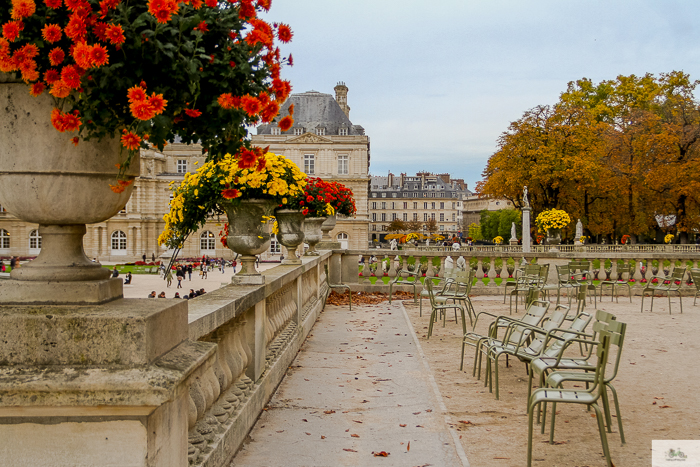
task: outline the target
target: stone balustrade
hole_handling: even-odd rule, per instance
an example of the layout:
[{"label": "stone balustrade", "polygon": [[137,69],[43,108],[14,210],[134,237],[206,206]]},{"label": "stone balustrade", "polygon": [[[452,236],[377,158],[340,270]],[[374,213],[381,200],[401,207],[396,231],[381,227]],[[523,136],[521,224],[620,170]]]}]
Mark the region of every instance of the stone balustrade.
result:
[{"label": "stone balustrade", "polygon": [[[388,286],[378,278],[385,277],[394,278],[401,267],[420,258],[424,275],[442,277],[449,261],[455,266],[461,256],[467,265],[475,270],[476,283],[473,288],[474,293],[485,294],[503,294],[503,287],[495,279],[506,279],[513,274],[514,268],[524,260],[550,264],[548,283],[556,282],[556,265],[563,265],[573,260],[591,260],[594,280],[614,280],[618,278],[618,262],[632,266],[632,287],[640,294],[645,281],[650,279],[652,275],[664,275],[677,265],[689,268],[682,288],[690,290],[690,269],[700,267],[700,251],[693,245],[676,245],[671,248],[657,248],[651,251],[640,249],[646,245],[638,245],[638,251],[604,249],[605,245],[586,251],[575,251],[572,245],[570,251],[537,251],[522,253],[519,246],[487,247],[467,247],[454,252],[451,247],[425,247],[415,250],[394,250],[380,249],[358,250],[334,250],[335,255],[339,256],[342,265],[339,278],[331,270],[331,280],[346,283],[354,290],[377,291],[388,292]],[[378,259],[376,272],[370,260],[373,255]],[[400,290],[411,290],[410,286],[403,286]],[[359,258],[365,260],[363,268]],[[371,277],[378,277],[374,282]]]},{"label": "stone balustrade", "polygon": [[319,256],[303,258],[301,266],[279,266],[264,272],[266,284],[258,286],[240,286],[224,287],[189,302],[189,339],[216,344],[215,359],[189,386],[188,405],[188,461],[191,466],[224,466],[235,453],[281,380],[322,309],[326,289],[324,267],[332,253],[326,252]]}]

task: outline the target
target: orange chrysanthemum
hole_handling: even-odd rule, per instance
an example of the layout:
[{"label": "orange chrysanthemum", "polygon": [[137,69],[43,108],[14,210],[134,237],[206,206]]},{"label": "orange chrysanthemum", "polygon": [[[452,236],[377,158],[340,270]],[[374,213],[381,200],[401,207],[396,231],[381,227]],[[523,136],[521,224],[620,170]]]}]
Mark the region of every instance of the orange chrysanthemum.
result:
[{"label": "orange chrysanthemum", "polygon": [[257,155],[255,152],[245,149],[243,149],[240,154],[238,160],[238,166],[243,169],[249,168],[253,168],[257,162]]},{"label": "orange chrysanthemum", "polygon": [[93,45],[90,51],[90,59],[94,66],[98,67],[107,64],[109,60],[109,56],[106,47],[101,45],[97,44]]},{"label": "orange chrysanthemum", "polygon": [[45,3],[47,7],[54,9],[60,8],[62,5],[62,0],[44,0],[44,4]]},{"label": "orange chrysanthemum", "polygon": [[121,138],[122,145],[126,148],[130,150],[134,150],[138,149],[141,141],[140,137],[132,132],[129,132],[124,134]]},{"label": "orange chrysanthemum", "polygon": [[142,100],[140,101],[135,101],[130,104],[130,110],[132,115],[136,118],[140,120],[146,121],[151,119],[157,114],[152,104],[147,100]]},{"label": "orange chrysanthemum", "polygon": [[58,98],[64,98],[68,96],[71,92],[71,88],[65,84],[62,80],[57,80],[59,81],[54,82],[51,89],[50,94]]},{"label": "orange chrysanthemum", "polygon": [[125,42],[125,38],[122,26],[120,25],[108,25],[105,31],[105,35],[110,42],[114,45],[120,45]]},{"label": "orange chrysanthemum", "polygon": [[148,102],[153,108],[156,115],[162,114],[166,107],[168,101],[163,98],[163,94],[152,93],[152,95],[148,98]]},{"label": "orange chrysanthemum", "polygon": [[231,188],[223,190],[221,194],[224,199],[234,199],[241,196],[241,192],[236,189]]},{"label": "orange chrysanthemum", "polygon": [[80,139],[80,138],[76,136],[71,139],[71,142],[75,145],[73,146],[78,146]]},{"label": "orange chrysanthemum", "polygon": [[295,105],[293,104],[291,104],[288,109],[288,111],[289,115],[293,115],[294,113],[294,109]]},{"label": "orange chrysanthemum", "polygon": [[92,60],[90,55],[92,47],[88,45],[84,42],[78,42],[73,49],[72,52],[73,57],[77,65],[84,69],[92,68]]},{"label": "orange chrysanthemum", "polygon": [[288,115],[283,118],[280,121],[278,125],[282,131],[288,131],[292,126],[294,122],[293,118]]},{"label": "orange chrysanthemum", "polygon": [[45,72],[44,76],[44,80],[45,80],[47,84],[51,85],[60,79],[60,75],[58,71],[54,69],[50,69]]},{"label": "orange chrysanthemum", "polygon": [[81,124],[81,118],[77,115],[77,111],[73,114],[64,113],[55,107],[52,111],[51,118],[52,125],[60,132],[73,131],[77,130]]},{"label": "orange chrysanthemum", "polygon": [[52,66],[56,66],[62,63],[65,58],[65,52],[61,49],[57,47],[57,48],[52,49],[49,53],[49,60]]},{"label": "orange chrysanthemum", "polygon": [[12,7],[11,17],[14,19],[20,19],[25,18],[31,16],[35,13],[36,7],[36,3],[32,0],[12,0]]},{"label": "orange chrysanthemum", "polygon": [[262,108],[260,101],[256,97],[249,95],[245,95],[241,97],[241,104],[244,111],[250,116],[254,116],[258,114]]},{"label": "orange chrysanthemum", "polygon": [[84,40],[87,33],[87,26],[84,20],[80,15],[75,14],[71,16],[68,25],[64,29],[64,33],[71,39],[76,42],[79,41]]},{"label": "orange chrysanthemum", "polygon": [[35,97],[36,97],[42,94],[46,87],[44,83],[42,82],[35,82],[37,83],[33,83],[30,89],[30,94]]},{"label": "orange chrysanthemum", "polygon": [[142,101],[147,99],[147,95],[143,87],[138,86],[134,86],[129,88],[127,92],[127,97],[130,103]]},{"label": "orange chrysanthemum", "polygon": [[109,185],[111,190],[115,193],[122,193],[127,187],[133,183],[133,180],[129,181],[122,180],[118,180],[116,185]]},{"label": "orange chrysanthemum", "polygon": [[59,41],[61,39],[62,33],[60,26],[53,24],[46,24],[42,30],[42,36],[47,42],[52,43]]},{"label": "orange chrysanthemum", "polygon": [[10,21],[2,25],[3,37],[9,41],[12,42],[19,38],[20,31],[23,29],[23,23],[20,21]]},{"label": "orange chrysanthemum", "polygon": [[61,80],[68,86],[73,89],[76,89],[80,87],[81,74],[76,67],[72,65],[69,65],[64,67],[61,71]]},{"label": "orange chrysanthemum", "polygon": [[287,43],[291,41],[293,36],[293,32],[289,26],[284,24],[280,24],[278,27],[277,34],[280,41],[284,43]]},{"label": "orange chrysanthemum", "polygon": [[185,109],[185,113],[189,116],[195,118],[201,116],[202,112],[196,109]]},{"label": "orange chrysanthemum", "polygon": [[231,93],[224,93],[219,96],[217,100],[220,106],[225,109],[229,109],[235,106],[235,100]]},{"label": "orange chrysanthemum", "polygon": [[265,107],[261,113],[261,118],[264,123],[269,123],[278,115],[279,111],[279,105],[276,101],[272,101],[267,105]]},{"label": "orange chrysanthemum", "polygon": [[177,13],[179,7],[178,3],[174,0],[149,0],[148,4],[148,8],[149,12],[154,16],[159,23],[165,23],[170,21],[172,14]]}]

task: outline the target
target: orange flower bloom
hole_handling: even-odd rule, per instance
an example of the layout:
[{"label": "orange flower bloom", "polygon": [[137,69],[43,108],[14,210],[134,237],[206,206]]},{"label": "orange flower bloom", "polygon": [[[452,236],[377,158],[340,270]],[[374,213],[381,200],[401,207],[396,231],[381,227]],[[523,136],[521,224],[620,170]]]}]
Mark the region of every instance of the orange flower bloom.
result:
[{"label": "orange flower bloom", "polygon": [[256,98],[248,94],[241,97],[241,102],[243,110],[251,117],[257,115],[260,111],[262,107],[260,101]]},{"label": "orange flower bloom", "polygon": [[125,38],[122,27],[121,25],[109,25],[106,29],[105,34],[107,38],[112,44],[116,45],[120,45],[125,42]]},{"label": "orange flower bloom", "polygon": [[37,82],[31,85],[30,94],[35,97],[36,97],[42,94],[46,87],[43,82]]},{"label": "orange flower bloom", "polygon": [[234,199],[241,196],[241,194],[239,190],[230,188],[228,189],[223,190],[221,194],[224,199]]},{"label": "orange flower bloom", "polygon": [[94,66],[98,67],[107,64],[109,60],[109,58],[106,47],[101,45],[97,44],[93,45],[90,51],[90,58]]},{"label": "orange flower bloom", "polygon": [[50,69],[45,72],[44,76],[44,80],[45,80],[47,84],[51,85],[60,79],[60,75],[57,70],[53,69]]},{"label": "orange flower bloom", "polygon": [[206,22],[205,21],[201,21],[198,25],[193,28],[193,30],[198,30],[203,33],[208,32],[208,27]]},{"label": "orange flower bloom", "polygon": [[293,115],[294,113],[294,104],[291,104],[288,109],[288,111],[289,115]]},{"label": "orange flower bloom", "polygon": [[288,25],[283,24],[279,24],[277,33],[278,35],[279,40],[284,43],[287,43],[291,41],[293,36],[293,33],[291,29]]},{"label": "orange flower bloom", "polygon": [[278,125],[282,131],[288,131],[292,126],[294,122],[294,121],[292,117],[288,115],[281,119]]},{"label": "orange flower bloom", "polygon": [[36,68],[37,65],[35,61],[31,60],[25,60],[19,64],[19,69],[21,73],[23,80],[27,82],[39,80],[40,75]]},{"label": "orange flower bloom", "polygon": [[73,49],[72,54],[75,61],[77,65],[84,69],[92,68],[93,63],[90,55],[92,48],[84,42],[78,42]]},{"label": "orange flower bloom", "polygon": [[134,150],[138,149],[141,141],[141,138],[137,135],[131,132],[128,132],[121,137],[121,141],[123,146],[130,150]]},{"label": "orange flower bloom", "polygon": [[3,36],[6,39],[11,42],[15,41],[19,36],[20,32],[23,28],[23,23],[20,21],[9,21],[2,26]]},{"label": "orange flower bloom", "polygon": [[12,7],[11,17],[14,19],[20,19],[28,17],[34,14],[36,9],[36,5],[33,0],[12,0]]},{"label": "orange flower bloom", "polygon": [[61,71],[61,80],[68,86],[73,89],[76,89],[80,87],[80,83],[81,75],[76,67],[72,65],[69,65],[64,67]]},{"label": "orange flower bloom", "polygon": [[271,0],[258,0],[257,5],[266,11],[269,11],[271,4]]},{"label": "orange flower bloom", "polygon": [[67,114],[63,114],[63,123],[66,131],[75,131],[80,127],[81,123],[81,118],[74,114],[69,114],[65,113]]},{"label": "orange flower bloom", "polygon": [[131,103],[145,100],[147,99],[147,95],[143,87],[137,86],[129,88],[127,92],[127,96],[130,102]]},{"label": "orange flower bloom", "polygon": [[159,23],[165,23],[170,21],[172,14],[177,13],[179,7],[178,3],[174,0],[149,0],[148,4],[148,8],[149,12],[154,16]]},{"label": "orange flower bloom", "polygon": [[52,110],[51,119],[52,124],[59,132],[74,131],[80,127],[81,123],[80,117],[77,114],[77,110],[75,114],[69,114],[61,112],[59,109],[55,108]]},{"label": "orange flower bloom", "polygon": [[261,114],[262,121],[265,123],[269,123],[278,115],[279,111],[279,105],[276,101],[272,101],[264,108]]},{"label": "orange flower bloom", "polygon": [[62,33],[60,26],[53,24],[46,24],[42,30],[42,37],[48,42],[52,43],[56,42],[61,39]]},{"label": "orange flower bloom", "polygon": [[145,121],[152,119],[156,114],[156,112],[152,104],[147,100],[143,100],[139,101],[135,101],[130,104],[130,110],[133,116],[138,119]]},{"label": "orange flower bloom", "polygon": [[157,94],[154,92],[148,99],[148,103],[152,106],[154,110],[156,115],[162,114],[166,107],[168,101],[163,98],[163,94]]},{"label": "orange flower bloom", "polygon": [[[75,14],[71,16],[68,25],[64,29],[64,33],[71,39],[75,42],[80,41],[84,41],[87,33],[87,26],[84,20],[80,15]],[[68,0],[66,4],[68,7]]]},{"label": "orange flower bloom", "polygon": [[233,107],[234,107],[235,102],[234,98],[231,93],[225,93],[221,95],[220,95],[217,100],[220,106],[225,109],[229,109]]},{"label": "orange flower bloom", "polygon": [[129,181],[122,180],[118,180],[116,185],[109,185],[111,190],[115,193],[122,193],[127,187],[133,183],[133,180]]},{"label": "orange flower bloom", "polygon": [[54,9],[60,8],[62,5],[62,0],[44,0],[45,3],[47,7]]},{"label": "orange flower bloom", "polygon": [[73,146],[77,146],[78,145],[80,140],[79,137],[76,136],[71,139],[71,142],[75,145]]},{"label": "orange flower bloom", "polygon": [[256,164],[257,160],[257,156],[254,152],[247,149],[243,149],[240,154],[238,160],[238,166],[243,169],[249,168],[253,168]]},{"label": "orange flower bloom", "polygon": [[52,66],[56,66],[62,63],[65,57],[65,54],[63,50],[57,47],[56,47],[49,52],[49,59]]},{"label": "orange flower bloom", "polygon": [[185,113],[189,116],[195,118],[201,116],[202,112],[196,109],[185,109]]},{"label": "orange flower bloom", "polygon": [[67,97],[70,93],[71,87],[67,86],[61,79],[53,83],[50,94],[58,98],[63,98]]}]

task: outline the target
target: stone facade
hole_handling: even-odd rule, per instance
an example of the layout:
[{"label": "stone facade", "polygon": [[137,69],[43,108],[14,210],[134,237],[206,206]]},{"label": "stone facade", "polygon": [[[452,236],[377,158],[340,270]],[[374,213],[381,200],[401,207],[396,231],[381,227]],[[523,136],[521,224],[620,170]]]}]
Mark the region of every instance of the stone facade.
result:
[{"label": "stone facade", "polygon": [[505,199],[498,199],[487,197],[481,197],[474,193],[468,193],[463,196],[462,202],[463,210],[463,228],[466,230],[471,223],[480,224],[481,215],[481,211],[485,210],[490,211],[495,211],[503,209],[513,209],[513,203]]},{"label": "stone facade", "polygon": [[291,95],[280,111],[280,118],[288,114],[290,105],[294,105],[294,125],[286,132],[281,131],[276,122],[258,127],[257,134],[252,137],[252,142],[260,147],[270,146],[270,151],[285,156],[297,164],[307,175],[319,177],[327,181],[336,181],[345,185],[353,191],[358,214],[352,218],[338,217],[337,225],[331,232],[331,238],[340,242],[341,247],[354,249],[366,247],[369,224],[368,202],[369,170],[369,138],[361,126],[352,124],[348,117],[350,109],[347,103],[348,87],[341,83],[335,87],[336,96],[313,91]]},{"label": "stone facade", "polygon": [[410,177],[403,173],[397,176],[391,173],[386,176],[372,176],[370,191],[370,213],[371,219],[369,237],[370,242],[381,241],[388,232],[387,228],[392,221],[396,219],[407,222],[412,221],[422,221],[424,230],[429,219],[435,219],[439,233],[450,236],[459,232],[462,225],[462,198],[470,193],[462,179],[451,179],[449,174],[434,174],[422,172]]}]

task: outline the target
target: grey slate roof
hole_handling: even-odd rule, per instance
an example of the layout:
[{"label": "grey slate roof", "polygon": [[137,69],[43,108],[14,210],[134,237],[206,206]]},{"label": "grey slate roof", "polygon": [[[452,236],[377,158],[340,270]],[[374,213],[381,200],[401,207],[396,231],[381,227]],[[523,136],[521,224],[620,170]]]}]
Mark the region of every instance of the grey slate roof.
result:
[{"label": "grey slate roof", "polygon": [[294,128],[303,127],[305,132],[315,133],[317,128],[325,128],[325,134],[329,136],[338,135],[341,128],[347,128],[347,135],[364,135],[364,128],[359,125],[353,125],[332,95],[313,91],[309,91],[301,94],[292,94],[281,108],[279,115],[271,124],[264,124],[257,127],[257,135],[270,135],[272,127],[277,125],[280,119],[288,115],[289,106],[294,104],[294,126],[288,131],[281,134],[294,134]]}]

